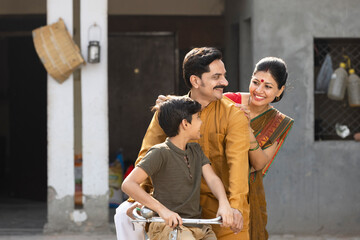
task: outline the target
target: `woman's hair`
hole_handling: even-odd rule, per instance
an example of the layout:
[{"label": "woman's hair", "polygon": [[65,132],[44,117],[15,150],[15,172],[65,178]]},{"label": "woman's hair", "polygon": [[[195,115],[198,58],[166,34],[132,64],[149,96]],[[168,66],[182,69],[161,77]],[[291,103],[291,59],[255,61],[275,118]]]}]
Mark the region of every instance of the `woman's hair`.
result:
[{"label": "woman's hair", "polygon": [[[286,86],[287,76],[288,78],[287,66],[285,62],[281,59],[276,57],[266,57],[262,59],[256,64],[253,74],[253,75],[260,71],[269,72],[277,83],[278,87],[280,90],[282,86]],[[285,90],[284,90],[277,100],[277,98],[276,98],[272,101],[273,103],[281,100],[284,94]]]},{"label": "woman's hair", "polygon": [[190,81],[190,76],[193,75],[197,76],[201,79],[202,74],[210,71],[209,65],[215,60],[221,60],[222,58],[222,54],[218,49],[211,47],[203,47],[201,48],[195,48],[188,52],[185,57],[183,63],[183,76],[186,86],[191,89],[192,85]]},{"label": "woman's hair", "polygon": [[153,109],[158,111],[158,118],[160,126],[168,137],[172,137],[176,136],[179,132],[178,132],[180,124],[184,118],[191,124],[192,119],[192,115],[198,113],[201,109],[201,104],[194,100],[186,96],[180,97],[171,96],[165,101],[154,106]]}]

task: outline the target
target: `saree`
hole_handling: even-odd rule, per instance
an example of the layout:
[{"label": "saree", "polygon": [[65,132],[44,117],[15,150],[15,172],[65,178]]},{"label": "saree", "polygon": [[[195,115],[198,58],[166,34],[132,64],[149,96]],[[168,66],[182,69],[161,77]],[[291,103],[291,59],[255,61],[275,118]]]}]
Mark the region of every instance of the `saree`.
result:
[{"label": "saree", "polygon": [[268,233],[266,229],[267,217],[265,193],[263,185],[263,178],[268,171],[286,138],[286,137],[292,126],[294,121],[274,108],[272,108],[252,119],[250,124],[254,132],[254,134],[261,148],[266,149],[278,141],[278,144],[274,155],[270,161],[262,170],[251,173],[249,179],[249,191],[250,213],[250,240],[261,240],[268,239]]},{"label": "saree", "polygon": [[[294,120],[278,111],[276,108],[271,108],[251,120],[250,126],[254,131],[254,135],[259,144],[262,149],[265,149],[271,146],[276,142],[278,142],[274,156],[272,158],[266,166],[261,170],[250,173],[249,180],[249,191],[250,213],[250,221],[249,225],[250,229],[250,240],[268,240],[268,233],[266,229],[267,219],[267,215],[265,193],[263,183],[263,177],[265,176],[273,162],[285,139],[293,124]],[[241,104],[242,100],[241,93],[225,93],[224,96],[232,100],[233,102]]]}]

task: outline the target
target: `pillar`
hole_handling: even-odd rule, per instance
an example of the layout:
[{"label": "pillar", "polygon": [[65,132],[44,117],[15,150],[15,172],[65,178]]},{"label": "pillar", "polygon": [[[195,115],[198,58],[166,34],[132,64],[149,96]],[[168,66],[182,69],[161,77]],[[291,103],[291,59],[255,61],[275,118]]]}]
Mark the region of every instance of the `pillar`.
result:
[{"label": "pillar", "polygon": [[[47,120],[48,144],[48,217],[44,230],[46,232],[55,232],[73,228],[73,223],[71,219],[74,206],[74,113],[73,107],[74,103],[73,98],[73,76],[71,76],[64,82],[61,85],[48,74],[47,100],[48,122]],[[51,24],[58,21],[60,17],[63,19],[68,30],[72,35],[73,23],[73,0],[47,0],[47,23]]]},{"label": "pillar", "polygon": [[[109,155],[108,150],[109,146],[108,141],[108,91],[107,87],[108,83],[107,54],[107,1],[89,0],[80,0],[81,47],[81,51],[86,59],[87,57],[87,48],[90,40],[100,40],[101,51],[100,58],[100,63],[89,63],[81,69],[81,85],[82,107],[82,134],[83,178],[84,211],[87,213],[87,226],[100,230],[106,230],[108,227],[108,216],[109,212],[108,195],[108,175]],[[95,23],[100,27],[100,33],[96,29],[92,29],[89,33],[89,27]]]}]

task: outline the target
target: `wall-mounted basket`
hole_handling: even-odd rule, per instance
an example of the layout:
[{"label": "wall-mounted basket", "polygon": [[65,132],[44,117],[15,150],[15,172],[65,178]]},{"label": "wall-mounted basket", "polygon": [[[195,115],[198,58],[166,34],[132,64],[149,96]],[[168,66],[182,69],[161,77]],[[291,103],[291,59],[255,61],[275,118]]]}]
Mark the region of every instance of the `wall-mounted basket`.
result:
[{"label": "wall-mounted basket", "polygon": [[72,73],[72,72],[82,64],[85,64],[85,61],[81,55],[79,48],[74,42],[71,36],[67,30],[63,20],[60,17],[59,21],[53,24],[38,28],[32,31],[33,39],[36,51],[42,62],[45,68],[50,75],[60,83],[64,82]]}]

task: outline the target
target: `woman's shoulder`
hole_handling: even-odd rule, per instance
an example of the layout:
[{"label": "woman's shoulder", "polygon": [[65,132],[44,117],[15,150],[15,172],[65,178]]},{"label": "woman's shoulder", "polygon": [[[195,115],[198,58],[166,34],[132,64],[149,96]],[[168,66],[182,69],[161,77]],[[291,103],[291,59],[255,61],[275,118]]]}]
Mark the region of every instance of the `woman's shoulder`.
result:
[{"label": "woman's shoulder", "polygon": [[224,93],[224,96],[228,98],[234,102],[240,104],[246,104],[248,102],[249,94],[250,93],[242,92],[226,92],[228,93]]},{"label": "woman's shoulder", "polygon": [[279,116],[283,119],[284,119],[289,122],[293,123],[294,121],[294,119],[288,116],[281,112],[277,109],[273,107],[271,109],[277,113],[275,114]]}]

